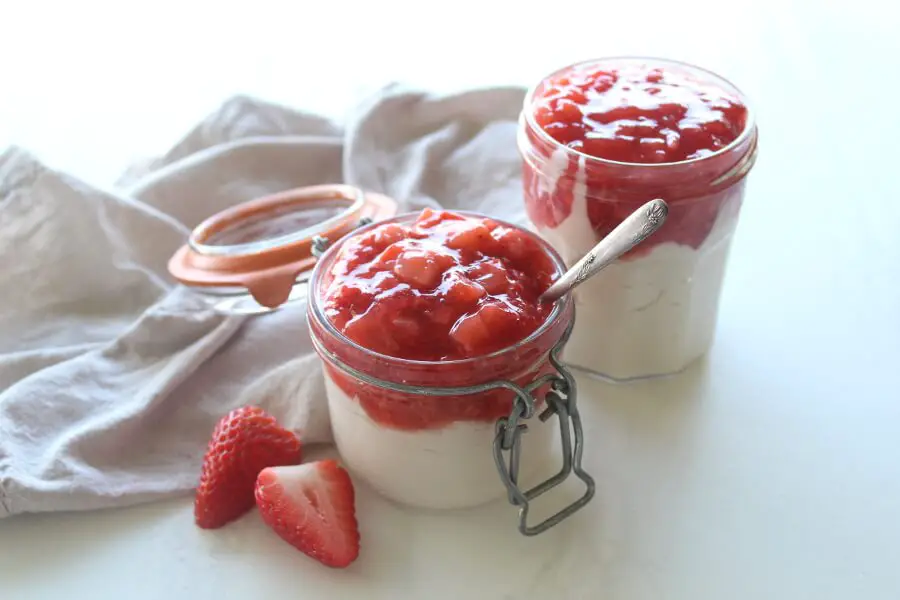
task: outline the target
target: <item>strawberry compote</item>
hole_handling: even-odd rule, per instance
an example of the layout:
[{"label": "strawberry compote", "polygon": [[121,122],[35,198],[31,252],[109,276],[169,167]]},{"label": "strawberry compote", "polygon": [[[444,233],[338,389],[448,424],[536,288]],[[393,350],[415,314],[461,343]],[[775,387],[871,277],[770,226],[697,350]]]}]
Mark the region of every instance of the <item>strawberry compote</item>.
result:
[{"label": "strawberry compote", "polygon": [[549,79],[541,92],[534,100],[534,118],[538,125],[556,141],[591,156],[627,163],[674,163],[708,156],[730,144],[742,133],[747,120],[747,110],[740,99],[716,86],[676,71],[634,66],[578,66]]},{"label": "strawberry compote", "polygon": [[[550,370],[548,353],[560,341],[573,316],[569,298],[553,304],[538,303],[537,297],[564,271],[562,260],[541,238],[528,231],[478,215],[426,209],[417,215],[408,215],[368,227],[340,241],[322,257],[312,277],[309,321],[315,346],[323,360],[332,427],[338,448],[349,468],[387,496],[402,503],[437,508],[472,506],[504,494],[491,453],[495,421],[510,414],[514,395],[502,388],[466,394],[440,395],[402,391],[361,378],[358,373],[392,384],[425,388],[472,386],[506,379],[524,385]],[[529,425],[527,449],[532,465],[540,465],[554,427],[538,422]]]},{"label": "strawberry compote", "polygon": [[552,283],[556,268],[538,243],[524,233],[491,220],[426,209],[412,225],[384,224],[346,243],[335,265],[325,304],[325,313],[342,333],[361,346],[386,355],[410,360],[443,361],[470,358],[487,354],[524,339],[542,323],[552,308],[536,299]]},{"label": "strawberry compote", "polygon": [[523,157],[524,200],[529,217],[542,236],[552,243],[570,265],[581,257],[631,213],[650,199],[663,198],[669,206],[668,219],[660,230],[575,292],[582,327],[572,335],[565,357],[568,362],[608,378],[623,380],[678,372],[706,352],[711,343],[726,260],[743,197],[745,181],[756,155],[756,128],[744,95],[726,80],[696,67],[662,59],[612,58],[571,65],[547,76],[528,94],[520,121],[519,147]]}]

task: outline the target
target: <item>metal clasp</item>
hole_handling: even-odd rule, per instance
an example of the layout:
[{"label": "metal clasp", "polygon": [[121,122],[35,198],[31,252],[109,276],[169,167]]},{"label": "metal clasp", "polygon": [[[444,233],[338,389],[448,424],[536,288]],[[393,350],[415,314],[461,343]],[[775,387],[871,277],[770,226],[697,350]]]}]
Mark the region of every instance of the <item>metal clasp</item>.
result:
[{"label": "metal clasp", "polygon": [[[311,243],[311,248],[310,253],[317,259],[323,255],[330,245],[330,241],[326,238],[322,236],[313,236]],[[374,221],[369,217],[362,217],[359,221],[354,229],[355,230],[370,224]]]},{"label": "metal clasp", "polygon": [[[577,385],[572,374],[560,361],[559,354],[571,333],[572,323],[559,342],[551,351],[549,360],[559,375],[547,374],[524,387],[513,384],[504,387],[512,388],[516,395],[509,418],[500,418],[496,423],[493,450],[494,459],[502,481],[507,489],[510,503],[519,507],[519,531],[525,536],[533,536],[541,533],[572,515],[588,503],[595,494],[595,483],[592,477],[582,469],[584,435],[580,416],[577,406]],[[550,389],[545,396],[546,407],[538,417],[543,423],[556,414],[559,420],[563,457],[562,467],[557,474],[524,492],[518,485],[518,477],[522,435],[527,429],[527,425],[519,421],[534,417],[534,391],[549,383]],[[532,500],[563,483],[573,471],[586,487],[584,494],[577,500],[536,525],[530,526],[527,520],[530,504]],[[508,460],[504,456],[504,452],[508,453]]]}]

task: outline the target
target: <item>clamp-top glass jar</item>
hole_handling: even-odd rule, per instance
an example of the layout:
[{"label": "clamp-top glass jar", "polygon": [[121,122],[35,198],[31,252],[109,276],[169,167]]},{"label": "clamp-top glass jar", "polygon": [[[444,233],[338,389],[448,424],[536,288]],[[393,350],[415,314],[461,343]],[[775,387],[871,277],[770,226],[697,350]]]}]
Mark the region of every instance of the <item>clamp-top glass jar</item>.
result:
[{"label": "clamp-top glass jar", "polygon": [[[558,357],[573,328],[573,305],[569,297],[550,303],[537,302],[537,296],[563,271],[563,260],[537,235],[479,215],[430,211],[393,218],[398,205],[386,196],[345,185],[331,184],[288,190],[233,206],[204,220],[168,262],[171,274],[218,310],[230,314],[255,314],[276,310],[290,302],[306,300],[312,341],[323,361],[333,431],[342,458],[353,473],[390,498],[405,504],[436,508],[471,507],[507,493],[510,501],[519,508],[519,529],[525,536],[540,533],[582,508],[594,495],[594,483],[581,467],[583,444],[575,381]],[[535,526],[528,523],[529,502],[574,474],[586,485],[581,498]],[[554,414],[558,419],[563,466],[546,480],[529,485],[553,456]]]},{"label": "clamp-top glass jar", "polygon": [[[527,535],[539,533],[584,506],[594,494],[593,480],[581,469],[582,433],[577,407],[575,381],[557,357],[573,327],[573,304],[568,296],[547,307],[528,307],[530,279],[554,278],[565,270],[560,256],[536,235],[508,224],[467,213],[425,212],[421,215],[406,215],[367,226],[335,243],[322,255],[310,278],[308,318],[315,347],[323,361],[332,429],[339,452],[350,471],[390,499],[406,505],[440,509],[476,506],[506,494],[520,510],[520,530]],[[528,502],[563,481],[573,472],[587,485],[583,498],[536,526],[527,523]],[[558,431],[562,433],[563,465],[556,475],[525,489],[555,454],[551,448]],[[508,256],[519,256],[515,266],[536,271],[503,270],[511,263],[469,248],[486,240]],[[521,323],[536,325],[522,338],[516,338]],[[457,308],[468,306],[459,318]]]},{"label": "clamp-top glass jar", "polygon": [[574,291],[580,322],[563,355],[567,363],[615,381],[676,373],[704,354],[712,342],[728,254],[743,198],[746,179],[757,155],[757,129],[743,93],[721,77],[691,65],[653,58],[609,58],[570,65],[547,76],[527,94],[520,120],[518,143],[523,159],[524,194],[527,211],[538,232],[556,248],[571,266],[637,207],[654,198],[662,198],[669,206],[668,220],[651,238]]}]

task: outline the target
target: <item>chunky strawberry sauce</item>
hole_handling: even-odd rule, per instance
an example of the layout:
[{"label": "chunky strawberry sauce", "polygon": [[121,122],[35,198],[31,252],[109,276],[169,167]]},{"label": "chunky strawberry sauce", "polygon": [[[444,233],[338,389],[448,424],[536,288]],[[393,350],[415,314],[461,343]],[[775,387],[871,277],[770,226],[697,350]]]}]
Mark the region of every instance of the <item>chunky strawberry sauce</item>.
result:
[{"label": "chunky strawberry sauce", "polygon": [[551,307],[537,302],[537,298],[551,283],[556,268],[534,240],[521,232],[487,219],[469,217],[450,212],[426,209],[412,225],[384,224],[346,243],[335,265],[325,304],[325,313],[342,333],[365,348],[394,357],[425,361],[443,361],[470,358],[490,353],[524,339],[544,321]]},{"label": "chunky strawberry sauce", "polygon": [[[640,205],[656,196],[666,200],[670,209],[667,222],[660,231],[629,254],[630,258],[642,254],[665,242],[675,242],[697,248],[705,241],[723,204],[735,195],[724,192],[736,181],[717,181],[746,154],[747,147],[734,154],[726,149],[739,138],[748,125],[748,110],[739,97],[717,83],[714,76],[672,67],[632,61],[611,61],[571,66],[546,79],[536,89],[530,109],[534,124],[553,140],[542,140],[534,130],[526,131],[534,157],[524,165],[525,200],[529,216],[537,226],[556,229],[570,216],[577,193],[585,193],[586,214],[574,218],[588,218],[599,240]],[[551,155],[564,151],[562,160]]]},{"label": "chunky strawberry sauce", "polygon": [[[425,209],[420,215],[378,225],[344,241],[322,266],[322,281],[313,280],[317,295],[310,319],[313,334],[328,354],[322,354],[328,375],[344,394],[356,401],[373,421],[391,428],[409,430],[435,429],[461,421],[491,422],[510,413],[514,394],[503,388],[473,394],[432,396],[399,392],[363,382],[339,368],[334,359],[357,370],[386,381],[426,387],[459,387],[510,379],[524,385],[551,369],[547,359],[550,349],[559,341],[572,316],[570,301],[550,305],[536,302],[539,295],[561,274],[562,263],[536,235],[486,218]],[[342,340],[323,326],[325,320],[346,337]],[[354,347],[346,338],[364,348]]]},{"label": "chunky strawberry sauce", "polygon": [[726,146],[738,137],[744,128],[747,111],[740,101],[713,85],[699,81],[684,74],[645,67],[605,68],[576,68],[549,79],[534,107],[535,119],[544,130],[560,143],[594,157],[630,163],[678,162],[707,156]]}]

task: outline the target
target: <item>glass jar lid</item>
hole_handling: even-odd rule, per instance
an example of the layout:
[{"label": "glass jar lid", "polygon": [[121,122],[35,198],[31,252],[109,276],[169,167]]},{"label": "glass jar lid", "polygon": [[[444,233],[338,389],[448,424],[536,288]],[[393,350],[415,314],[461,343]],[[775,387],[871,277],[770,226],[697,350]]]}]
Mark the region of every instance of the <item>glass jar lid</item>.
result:
[{"label": "glass jar lid", "polygon": [[395,216],[397,203],[386,196],[343,184],[331,184],[298,188],[254,199],[219,212],[203,221],[192,231],[186,244],[177,250],[168,263],[169,272],[178,281],[212,302],[217,309],[230,313],[249,314],[272,311],[287,303],[306,297],[306,282],[317,259],[313,253],[315,240],[332,244],[362,224]]}]

